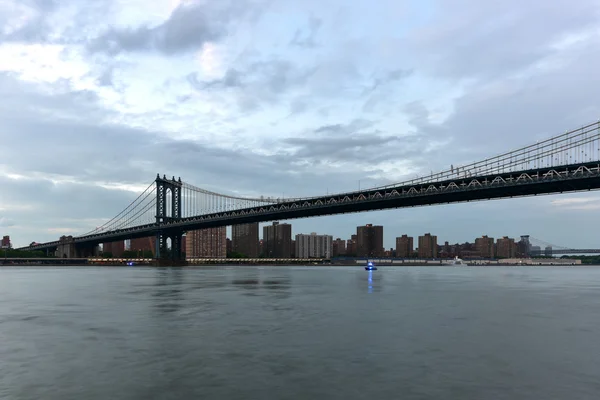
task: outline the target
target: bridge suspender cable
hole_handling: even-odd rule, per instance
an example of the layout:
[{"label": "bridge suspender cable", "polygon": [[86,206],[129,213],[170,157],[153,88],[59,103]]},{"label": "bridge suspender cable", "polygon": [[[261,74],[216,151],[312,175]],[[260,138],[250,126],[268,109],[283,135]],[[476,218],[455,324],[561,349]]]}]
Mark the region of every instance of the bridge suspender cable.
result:
[{"label": "bridge suspender cable", "polygon": [[[148,197],[147,191],[154,186],[154,181],[135,199],[123,210],[118,214],[110,220],[99,227],[80,236],[87,236],[102,231],[104,227],[110,226],[112,222],[118,219],[124,215],[131,207],[135,205],[142,196],[146,195],[142,200]],[[156,190],[155,186],[151,192]]]}]

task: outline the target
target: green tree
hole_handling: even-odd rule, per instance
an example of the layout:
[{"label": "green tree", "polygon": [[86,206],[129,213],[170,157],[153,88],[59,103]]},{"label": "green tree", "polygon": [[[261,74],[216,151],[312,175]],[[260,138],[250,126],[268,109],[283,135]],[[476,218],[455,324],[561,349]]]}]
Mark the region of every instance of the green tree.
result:
[{"label": "green tree", "polygon": [[583,264],[590,265],[600,265],[600,255],[591,255],[571,256],[565,255],[560,258],[562,259],[566,259],[581,260],[582,265]]},{"label": "green tree", "polygon": [[152,251],[150,250],[144,250],[142,253],[142,257],[145,258],[153,258],[154,256]]},{"label": "green tree", "polygon": [[45,251],[38,250],[36,251],[26,251],[11,249],[0,249],[0,257],[13,258],[43,258],[50,257],[54,258],[54,254],[49,255],[47,256]]}]

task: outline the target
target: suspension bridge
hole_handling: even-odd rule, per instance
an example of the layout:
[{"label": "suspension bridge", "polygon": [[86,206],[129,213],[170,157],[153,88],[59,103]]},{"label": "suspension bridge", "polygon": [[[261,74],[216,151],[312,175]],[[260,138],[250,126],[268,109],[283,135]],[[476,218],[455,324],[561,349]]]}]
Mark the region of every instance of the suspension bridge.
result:
[{"label": "suspension bridge", "polygon": [[242,224],[377,210],[562,193],[600,189],[600,120],[536,143],[480,161],[399,183],[349,192],[302,198],[254,198],[221,194],[203,189],[173,177],[159,176],[133,201],[122,211],[103,225],[79,236],[63,238],[58,241],[29,245],[21,250],[48,250],[61,252],[66,249],[77,257],[90,255],[98,244],[147,237],[154,237],[155,257],[159,259],[167,253],[167,239],[171,241],[170,259],[177,261],[181,257],[182,235],[191,230]]},{"label": "suspension bridge", "polygon": [[591,255],[600,254],[600,249],[590,248],[573,248],[557,245],[538,239],[530,237],[530,241],[531,245],[529,249],[529,255],[534,256],[543,256],[566,255]]}]

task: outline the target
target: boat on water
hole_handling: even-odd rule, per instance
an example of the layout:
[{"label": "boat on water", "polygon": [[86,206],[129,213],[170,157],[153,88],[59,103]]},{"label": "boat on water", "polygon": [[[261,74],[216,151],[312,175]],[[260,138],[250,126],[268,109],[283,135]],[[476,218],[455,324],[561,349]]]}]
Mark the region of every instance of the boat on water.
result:
[{"label": "boat on water", "polygon": [[457,256],[456,255],[454,259],[447,262],[446,264],[449,265],[460,266],[464,266],[468,265],[465,261],[461,259]]},{"label": "boat on water", "polygon": [[374,264],[373,262],[367,262],[367,265],[365,266],[365,270],[371,271],[376,270],[377,270],[377,269]]}]

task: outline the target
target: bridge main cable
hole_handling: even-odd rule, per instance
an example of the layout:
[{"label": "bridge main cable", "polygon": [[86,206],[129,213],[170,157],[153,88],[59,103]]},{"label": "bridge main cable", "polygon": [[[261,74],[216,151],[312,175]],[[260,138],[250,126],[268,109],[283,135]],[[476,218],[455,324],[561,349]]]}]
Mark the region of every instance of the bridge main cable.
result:
[{"label": "bridge main cable", "polygon": [[[154,194],[157,188],[155,188],[148,193],[140,203],[142,205],[134,207],[131,212],[127,214],[128,218],[122,218],[120,224],[112,225],[110,230],[116,230],[121,229],[130,228],[134,226],[155,222],[155,216],[156,198],[152,197],[144,204],[142,204],[143,200]],[[144,217],[146,218],[142,221],[140,217]]]},{"label": "bridge main cable", "polygon": [[153,182],[135,199],[124,209],[118,214],[110,220],[105,223],[99,227],[80,236],[87,236],[104,232],[114,230],[109,228],[116,225],[132,211],[138,204],[142,202],[150,196],[156,189],[154,182]]}]

